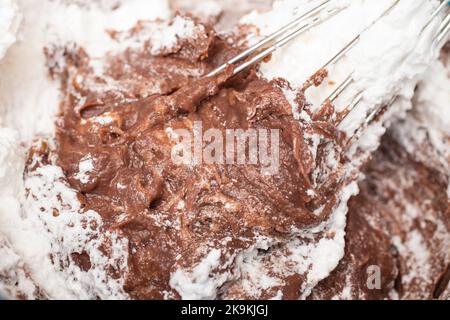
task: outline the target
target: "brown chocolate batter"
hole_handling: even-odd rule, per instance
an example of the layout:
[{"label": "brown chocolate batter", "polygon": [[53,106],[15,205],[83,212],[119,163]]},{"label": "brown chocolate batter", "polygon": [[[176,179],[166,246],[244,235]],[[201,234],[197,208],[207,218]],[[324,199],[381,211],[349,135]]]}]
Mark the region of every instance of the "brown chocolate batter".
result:
[{"label": "brown chocolate batter", "polygon": [[[450,215],[447,192],[447,182],[445,176],[427,163],[419,162],[409,155],[389,134],[382,140],[382,147],[374,155],[373,159],[363,171],[366,177],[360,184],[361,193],[350,201],[346,240],[346,252],[338,267],[314,289],[311,299],[329,299],[333,298],[352,299],[437,299],[442,297],[443,291],[448,285],[450,256],[448,252],[450,221]],[[367,270],[371,265],[380,267],[381,282],[379,289],[369,288],[367,284],[368,278]],[[412,239],[420,239],[415,241],[411,249],[406,245]],[[425,255],[427,261],[417,260]]]},{"label": "brown chocolate batter", "polygon": [[[291,236],[293,230],[314,226],[327,219],[335,201],[332,190],[340,183],[332,178],[327,190],[315,190],[318,181],[313,181],[312,172],[315,167],[323,165],[326,147],[337,144],[339,134],[329,119],[334,110],[322,109],[308,125],[294,119],[290,106],[281,89],[290,85],[281,80],[268,81],[259,77],[254,69],[230,79],[231,68],[216,78],[200,77],[221,64],[243,48],[233,47],[231,40],[218,37],[210,27],[203,27],[204,32],[192,39],[180,41],[176,46],[157,55],[148,53],[153,43],[146,41],[140,46],[106,57],[103,72],[94,71],[93,62],[83,49],[75,46],[47,49],[47,56],[54,57],[56,52],[65,56],[65,63],[54,63],[49,66],[52,75],[61,77],[64,96],[57,128],[57,158],[71,186],[79,192],[79,198],[85,209],[97,211],[103,218],[107,229],[118,231],[129,240],[129,272],[126,276],[126,290],[132,298],[148,299],[179,296],[169,285],[170,275],[179,268],[188,269],[198,264],[212,248],[221,249],[223,261],[232,261],[234,254],[254,244],[256,235],[280,239]],[[191,133],[196,122],[201,122],[204,130],[213,128],[225,133],[226,129],[279,129],[279,172],[274,175],[264,175],[261,164],[219,164],[177,165],[172,161],[171,153],[176,143],[169,132],[179,129],[188,129]],[[318,159],[312,160],[304,130],[313,130],[324,136]],[[128,33],[111,32],[112,37],[119,40],[142,36],[147,23],[141,22]],[[89,255],[74,257],[81,268],[90,269]],[[327,208],[316,216],[312,210],[325,202]],[[232,263],[214,271],[219,273],[234,268]],[[322,73],[311,84],[318,85],[326,75]],[[308,190],[316,191],[320,196],[313,200]],[[87,162],[88,170],[82,173],[82,164]]]}]

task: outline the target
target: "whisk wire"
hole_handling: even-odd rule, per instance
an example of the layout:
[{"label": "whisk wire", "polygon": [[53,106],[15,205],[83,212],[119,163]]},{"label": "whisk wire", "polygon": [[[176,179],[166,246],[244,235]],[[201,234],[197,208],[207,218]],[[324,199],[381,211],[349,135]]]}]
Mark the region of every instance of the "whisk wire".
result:
[{"label": "whisk wire", "polygon": [[324,16],[317,17],[291,32],[283,38],[279,40],[273,45],[259,53],[249,60],[236,67],[233,74],[237,74],[254,64],[261,61],[277,50],[285,45],[295,38],[319,24],[323,22],[343,9],[341,8],[329,10]]},{"label": "whisk wire", "polygon": [[[449,12],[441,24],[440,27],[438,34],[435,41],[436,41],[436,45],[438,46],[445,40],[447,36],[450,31],[450,14]],[[450,7],[450,2],[448,4]]]},{"label": "whisk wire", "polygon": [[[398,96],[394,96],[388,103],[382,105],[375,108],[367,114],[365,120],[354,132],[350,137],[347,142],[347,146],[350,146],[352,141],[356,138],[361,130],[372,122],[378,115],[391,106],[398,100]],[[443,20],[440,25],[436,36],[434,40],[434,45],[438,47],[447,36],[450,31],[450,13],[449,11]],[[436,11],[432,15],[431,19],[427,22],[426,26],[421,30],[421,35],[424,31],[431,23],[444,8],[450,8],[450,1],[446,0],[441,3]],[[358,102],[354,105],[355,99],[352,103],[350,109],[355,108],[362,100],[362,95],[361,98],[356,98]]]},{"label": "whisk wire", "polygon": [[293,21],[273,33],[254,45],[245,50],[217,68],[208,74],[207,76],[210,77],[214,76],[225,70],[229,65],[232,65],[246,58],[255,53],[259,50],[270,44],[279,37],[288,31],[296,27],[302,22],[318,13],[327,6],[333,0],[326,0],[319,5],[297,18]]},{"label": "whisk wire", "polygon": [[[450,30],[450,14],[447,15],[442,22],[435,38],[435,46],[442,42]],[[350,85],[353,81],[352,76],[354,72],[352,72],[324,102],[325,104],[327,100],[334,102]],[[420,35],[424,32],[443,9],[450,7],[450,1],[444,0],[432,14],[429,20],[421,30]],[[341,124],[345,119],[363,100],[363,93],[359,91],[355,96],[348,107],[349,112],[340,121]],[[368,113],[362,126],[366,125],[373,121],[373,120],[380,111],[380,107],[378,107]],[[345,51],[346,54],[351,48],[353,48],[360,38],[362,34],[371,27],[367,28],[342,49],[341,52]],[[391,11],[399,2],[399,0],[397,0],[376,20],[369,26],[372,26]],[[393,104],[396,100],[395,98],[387,104],[389,105]],[[340,59],[344,54],[338,54]],[[360,129],[358,127],[356,134]],[[336,61],[331,60],[335,63]]]}]

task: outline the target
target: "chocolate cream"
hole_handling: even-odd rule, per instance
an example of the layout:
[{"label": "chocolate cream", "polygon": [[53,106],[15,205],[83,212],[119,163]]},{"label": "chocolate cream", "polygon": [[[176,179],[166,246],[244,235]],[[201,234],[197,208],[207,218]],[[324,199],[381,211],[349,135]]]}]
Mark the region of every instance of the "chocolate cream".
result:
[{"label": "chocolate cream", "polygon": [[[328,218],[337,201],[335,191],[342,183],[339,172],[327,172],[325,161],[329,148],[339,150],[343,138],[336,128],[336,117],[332,104],[327,104],[316,113],[311,113],[303,92],[310,86],[319,85],[326,76],[326,71],[322,70],[297,92],[298,107],[311,115],[311,121],[307,123],[294,118],[291,105],[283,93],[283,88],[289,88],[289,83],[282,79],[269,81],[258,75],[256,66],[236,76],[232,76],[232,66],[213,79],[203,76],[243,49],[237,38],[218,36],[211,27],[197,25],[202,31],[193,38],[180,40],[173,46],[155,54],[151,49],[154,44],[148,40],[102,58],[102,67],[98,67],[98,58],[89,57],[83,48],[73,45],[46,48],[51,76],[60,79],[62,92],[61,111],[57,124],[56,149],[46,147],[32,150],[31,155],[40,151],[43,164],[54,155],[62,168],[70,186],[78,192],[78,197],[85,211],[94,210],[102,216],[105,230],[116,231],[129,242],[128,275],[122,275],[112,269],[107,271],[114,277],[126,277],[125,290],[133,299],[179,298],[178,294],[170,285],[171,274],[180,268],[192,269],[213,249],[221,249],[223,264],[215,272],[224,273],[234,268],[226,259],[254,245],[258,237],[267,237],[281,242],[291,237],[299,230],[316,226]],[[227,129],[277,130],[279,134],[279,166],[276,174],[266,174],[263,164],[218,163],[208,164],[203,163],[175,164],[172,158],[173,147],[179,142],[172,132],[182,129],[192,132],[199,122],[204,130],[217,129],[225,135]],[[128,32],[110,32],[113,38],[124,43],[144,36],[147,22],[141,22]],[[317,157],[313,157],[310,150],[311,141],[304,135],[311,132],[318,133],[323,137]],[[88,253],[72,256],[81,269],[89,271],[90,261]],[[33,170],[41,164],[30,163],[27,170]],[[318,167],[323,174],[312,174]],[[346,159],[336,159],[342,164]],[[248,140],[244,149],[249,150]]]},{"label": "chocolate cream", "polygon": [[[402,147],[389,132],[383,139],[381,148],[373,154],[373,159],[362,169],[366,179],[360,182],[360,194],[350,200],[346,234],[346,244],[345,255],[336,269],[313,290],[310,299],[355,299],[374,300],[397,299],[405,300],[416,299],[436,299],[443,298],[443,291],[448,286],[450,275],[450,256],[448,252],[450,220],[446,177],[429,162],[424,163],[417,160]],[[379,284],[373,276],[379,271]]]}]

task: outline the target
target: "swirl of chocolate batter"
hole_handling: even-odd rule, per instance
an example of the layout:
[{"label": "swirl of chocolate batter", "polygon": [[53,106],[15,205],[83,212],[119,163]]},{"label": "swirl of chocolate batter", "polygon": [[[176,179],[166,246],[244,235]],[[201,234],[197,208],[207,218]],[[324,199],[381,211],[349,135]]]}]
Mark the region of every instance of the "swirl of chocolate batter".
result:
[{"label": "swirl of chocolate batter", "polygon": [[[236,77],[231,77],[231,68],[216,78],[204,78],[200,76],[221,64],[241,49],[229,44],[229,40],[218,37],[210,27],[201,27],[202,32],[192,39],[180,41],[176,47],[156,55],[150,53],[151,42],[107,57],[103,71],[99,73],[92,59],[80,48],[73,46],[62,49],[66,62],[63,69],[57,62],[50,65],[51,74],[62,76],[64,97],[57,129],[57,149],[58,163],[63,169],[71,186],[80,192],[79,198],[86,210],[95,210],[104,218],[105,228],[117,231],[129,240],[129,268],[125,289],[132,298],[143,299],[170,297],[177,298],[178,294],[169,285],[171,273],[180,268],[192,268],[213,248],[220,248],[224,260],[253,244],[257,235],[281,239],[291,236],[293,230],[314,226],[325,220],[328,210],[316,216],[310,208],[311,198],[309,190],[314,189],[310,175],[315,165],[309,152],[302,124],[292,116],[291,106],[280,88],[286,84],[282,81],[270,81],[260,78],[254,69]],[[201,121],[204,130],[213,129],[280,129],[279,172],[274,175],[261,174],[261,164],[253,165],[204,164],[195,166],[177,165],[171,160],[171,152],[176,142],[170,137],[169,130],[184,129],[192,130],[196,121]],[[111,33],[114,38],[131,37],[145,29],[145,23],[140,23],[127,34]],[[82,161],[90,162],[90,169],[84,179],[80,178]],[[78,263],[89,269],[89,262],[80,258]],[[48,49],[47,56],[52,57],[58,48]],[[227,265],[216,272],[224,272],[233,266]],[[325,123],[323,111],[316,119]],[[328,196],[328,206],[334,204]]]}]

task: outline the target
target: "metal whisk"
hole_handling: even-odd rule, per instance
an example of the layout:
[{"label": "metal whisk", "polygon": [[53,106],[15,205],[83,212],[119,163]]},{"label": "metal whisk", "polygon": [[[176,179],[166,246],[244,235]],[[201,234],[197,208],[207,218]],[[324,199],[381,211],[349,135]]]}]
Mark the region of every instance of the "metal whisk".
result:
[{"label": "metal whisk", "polygon": [[[210,77],[217,75],[222,72],[230,65],[235,65],[234,74],[237,74],[251,66],[262,61],[271,54],[297,37],[325,21],[346,8],[332,6],[333,0],[326,0],[320,4],[254,45],[239,54],[206,75]],[[437,33],[434,39],[434,44],[437,48],[443,42],[450,30],[450,1],[446,0],[440,2],[439,6],[432,14],[429,20],[422,29],[421,36],[434,20],[438,17],[441,12],[445,12],[446,14],[441,23]],[[362,35],[383,18],[388,15],[398,4],[401,0],[395,0],[381,15],[363,30],[325,63],[321,69],[326,69],[333,65],[346,55],[360,40]],[[357,135],[359,131],[372,122],[378,115],[395,102],[396,98],[394,98],[386,105],[369,110],[362,125],[349,137],[348,143]],[[334,103],[341,95],[354,81],[352,71],[336,89],[323,103]],[[338,126],[342,123],[349,114],[353,110],[360,104],[363,99],[363,91],[356,94],[347,108],[347,114],[339,120]]]}]

